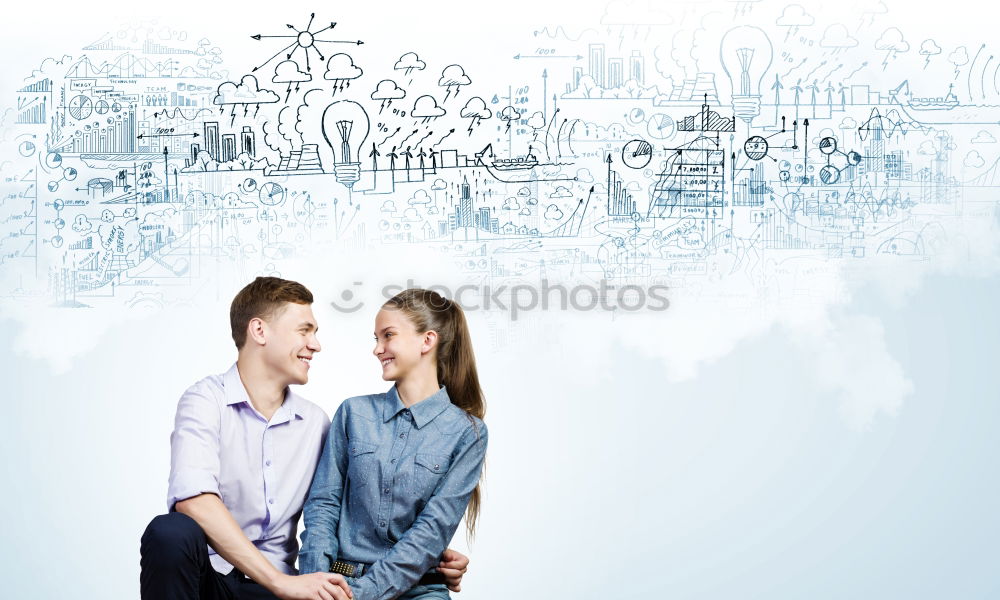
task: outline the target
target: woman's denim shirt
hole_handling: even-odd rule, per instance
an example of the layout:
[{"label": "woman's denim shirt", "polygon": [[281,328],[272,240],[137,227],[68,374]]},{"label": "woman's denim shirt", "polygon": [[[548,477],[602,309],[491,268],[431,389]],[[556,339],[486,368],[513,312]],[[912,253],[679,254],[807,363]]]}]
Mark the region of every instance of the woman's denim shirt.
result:
[{"label": "woman's denim shirt", "polygon": [[348,580],[356,600],[382,600],[403,594],[437,564],[460,523],[479,478],[488,440],[486,424],[452,404],[445,388],[407,409],[393,386],[387,393],[348,398],[340,405],[333,419],[303,511],[304,527],[299,562],[300,573],[329,572],[332,561],[339,559],[371,564],[362,577]]}]

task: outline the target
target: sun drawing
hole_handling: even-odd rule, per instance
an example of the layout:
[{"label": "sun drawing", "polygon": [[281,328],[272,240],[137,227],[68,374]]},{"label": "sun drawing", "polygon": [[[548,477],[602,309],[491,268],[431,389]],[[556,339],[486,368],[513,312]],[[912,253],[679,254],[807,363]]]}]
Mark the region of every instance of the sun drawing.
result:
[{"label": "sun drawing", "polygon": [[252,70],[255,72],[282,54],[286,54],[286,58],[290,60],[297,51],[301,49],[305,55],[307,72],[311,70],[310,59],[310,51],[314,52],[322,62],[325,58],[316,45],[318,43],[327,43],[361,45],[364,41],[358,40],[330,40],[318,39],[316,36],[336,28],[337,22],[331,22],[328,26],[316,31],[310,31],[315,17],[315,13],[311,13],[309,22],[303,31],[288,23],[286,27],[294,31],[295,35],[251,35],[252,39],[257,40],[272,38],[281,38],[294,40],[263,63]]}]

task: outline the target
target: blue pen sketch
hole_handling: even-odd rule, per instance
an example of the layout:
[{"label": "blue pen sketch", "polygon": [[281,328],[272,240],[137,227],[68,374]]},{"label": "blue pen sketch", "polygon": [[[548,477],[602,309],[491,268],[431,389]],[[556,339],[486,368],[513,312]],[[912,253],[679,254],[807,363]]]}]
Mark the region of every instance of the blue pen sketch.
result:
[{"label": "blue pen sketch", "polygon": [[71,307],[126,303],[138,295],[192,289],[223,262],[246,274],[273,273],[315,246],[352,250],[395,245],[423,245],[459,260],[473,280],[500,283],[542,276],[609,278],[625,284],[655,281],[686,288],[709,276],[739,277],[764,287],[782,262],[803,256],[822,261],[861,261],[874,256],[916,261],[931,255],[960,218],[993,218],[995,202],[982,199],[1000,183],[997,137],[1000,124],[1000,64],[987,44],[894,27],[882,3],[847,22],[825,22],[821,13],[797,3],[771,5],[748,1],[697,3],[678,11],[648,2],[612,1],[586,28],[540,23],[512,33],[509,50],[490,72],[463,65],[462,55],[424,57],[418,37],[372,51],[359,24],[336,22],[336,15],[288,15],[288,25],[257,31],[232,19],[255,42],[255,54],[222,60],[225,49],[187,33],[133,40],[102,30],[83,48],[60,48],[22,75],[2,128],[7,139],[1,168],[5,191],[0,201],[0,294]]}]

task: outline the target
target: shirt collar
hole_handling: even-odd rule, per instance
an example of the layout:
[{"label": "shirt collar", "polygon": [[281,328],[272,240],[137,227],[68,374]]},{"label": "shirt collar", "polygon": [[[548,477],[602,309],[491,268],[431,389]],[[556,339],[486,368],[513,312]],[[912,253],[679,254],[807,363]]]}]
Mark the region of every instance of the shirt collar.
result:
[{"label": "shirt collar", "polygon": [[[224,374],[224,388],[226,405],[245,403],[249,408],[254,409],[240,376],[236,363]],[[286,387],[284,401],[272,417],[269,425],[274,425],[290,421],[293,417],[298,418],[303,418],[302,411],[302,403],[297,395]]]},{"label": "shirt collar", "polygon": [[[409,407],[409,411],[413,418],[415,426],[419,429],[442,413],[451,403],[445,386],[441,386],[437,392]],[[386,394],[386,399],[383,409],[383,419],[386,423],[406,408],[399,396],[395,384]]]}]

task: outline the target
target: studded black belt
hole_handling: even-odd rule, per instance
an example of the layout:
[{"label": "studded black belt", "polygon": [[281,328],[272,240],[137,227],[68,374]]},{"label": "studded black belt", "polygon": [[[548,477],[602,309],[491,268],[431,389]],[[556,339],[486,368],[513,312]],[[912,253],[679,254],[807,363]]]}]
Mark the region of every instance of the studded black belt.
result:
[{"label": "studded black belt", "polygon": [[[344,560],[338,560],[333,562],[329,572],[337,573],[347,577],[360,577],[372,566],[369,564]],[[445,578],[442,573],[435,571],[431,571],[423,575],[416,585],[445,584]]]}]

